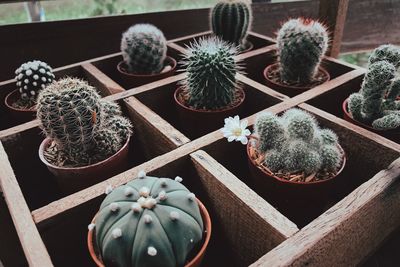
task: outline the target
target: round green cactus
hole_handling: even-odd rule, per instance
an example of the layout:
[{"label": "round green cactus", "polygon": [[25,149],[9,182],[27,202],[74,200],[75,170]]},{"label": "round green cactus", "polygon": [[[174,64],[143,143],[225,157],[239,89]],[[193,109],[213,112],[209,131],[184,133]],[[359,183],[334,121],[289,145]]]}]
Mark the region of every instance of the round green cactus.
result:
[{"label": "round green cactus", "polygon": [[101,255],[102,260],[106,266],[136,266],[167,267],[184,266],[194,247],[202,240],[203,232],[203,223],[199,208],[194,194],[189,192],[187,188],[178,182],[167,178],[159,178],[146,176],[130,182],[113,190],[104,200],[95,219],[95,244]]},{"label": "round green cactus", "polygon": [[329,171],[337,171],[340,166],[342,159],[342,155],[337,146],[333,145],[324,145],[321,150],[320,153],[322,164],[321,168],[324,170]]},{"label": "round green cactus", "polygon": [[270,149],[280,149],[283,145],[286,140],[285,129],[283,124],[276,115],[266,112],[257,117],[255,127],[256,133],[259,137],[259,149],[261,152],[265,152]]},{"label": "round green cactus", "polygon": [[274,149],[267,151],[266,153],[264,162],[265,166],[267,166],[270,171],[275,172],[276,172],[284,168],[284,156],[282,152],[278,150]]},{"label": "round green cactus", "polygon": [[282,153],[286,154],[285,155],[284,160],[284,167],[286,171],[291,172],[303,172],[307,175],[316,172],[320,170],[322,162],[321,163],[321,158],[317,152],[311,148],[309,144],[303,141],[291,141]]},{"label": "round green cactus", "polygon": [[369,58],[369,65],[370,65],[376,62],[382,61],[386,61],[392,64],[397,68],[400,67],[400,51],[399,47],[389,44],[385,45],[382,45],[375,49],[372,53]]},{"label": "round green cactus", "polygon": [[323,144],[326,145],[336,145],[338,141],[338,137],[332,130],[328,129],[320,129],[319,132],[319,134],[321,138]]},{"label": "round green cactus", "polygon": [[158,73],[163,69],[167,51],[167,43],[163,33],[156,27],[150,24],[136,24],[128,29],[122,36],[121,45],[122,56],[128,68],[129,72],[137,74],[153,74]]},{"label": "round green cactus", "polygon": [[311,115],[306,112],[299,109],[290,109],[290,115],[286,114],[284,117],[286,121],[287,130],[289,138],[294,139],[301,139],[305,141],[310,142],[314,137],[314,133],[317,127],[315,120]]}]

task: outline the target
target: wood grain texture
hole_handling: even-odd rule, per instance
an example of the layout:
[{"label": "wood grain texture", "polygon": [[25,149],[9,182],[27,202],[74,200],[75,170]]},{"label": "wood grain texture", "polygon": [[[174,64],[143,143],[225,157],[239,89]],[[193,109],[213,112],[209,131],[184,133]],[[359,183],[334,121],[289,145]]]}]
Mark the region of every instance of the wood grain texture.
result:
[{"label": "wood grain texture", "polygon": [[250,266],[355,266],[370,253],[376,249],[378,245],[400,225],[400,215],[398,211],[400,207],[400,157],[388,167],[377,174],[359,187],[341,201],[290,238],[262,257]]},{"label": "wood grain texture", "polygon": [[107,95],[114,94],[125,91],[122,87],[110,78],[91,63],[86,63],[82,64],[83,71],[84,71],[87,77],[88,82],[94,86],[97,90],[101,92],[102,95]]}]

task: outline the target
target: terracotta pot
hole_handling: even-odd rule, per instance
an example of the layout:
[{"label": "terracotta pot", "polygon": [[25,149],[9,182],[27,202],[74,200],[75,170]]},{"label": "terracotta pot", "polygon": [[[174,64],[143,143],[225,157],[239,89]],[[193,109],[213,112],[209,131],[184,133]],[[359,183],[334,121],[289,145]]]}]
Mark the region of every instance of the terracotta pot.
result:
[{"label": "terracotta pot", "polygon": [[19,97],[19,93],[17,88],[16,90],[14,90],[8,94],[6,96],[4,100],[5,106],[8,108],[13,121],[17,123],[27,122],[36,118],[36,109],[31,110],[27,109],[22,109],[14,107],[12,105]]},{"label": "terracotta pot", "polygon": [[[310,89],[316,85],[302,86],[294,86],[282,84],[277,82],[270,79],[268,74],[278,68],[279,64],[280,63],[275,63],[270,65],[269,65],[264,69],[263,73],[265,80],[266,85],[271,88],[279,92],[288,96],[292,97],[304,92],[305,91]],[[330,75],[326,69],[322,67],[318,67],[318,71],[324,74],[325,80],[322,82],[324,83],[330,80]]]},{"label": "terracotta pot", "polygon": [[54,176],[61,190],[66,193],[72,193],[83,189],[109,178],[125,170],[128,166],[129,138],[119,151],[118,151],[113,155],[106,159],[91,165],[79,167],[62,167],[56,166],[48,162],[44,155],[44,150],[50,145],[51,139],[47,138],[41,142],[39,149],[39,157],[49,170]]},{"label": "terracotta pot", "polygon": [[[198,204],[205,228],[204,234],[203,243],[199,251],[194,258],[190,260],[184,267],[197,267],[201,266],[201,263],[203,259],[208,245],[211,237],[212,228],[211,219],[209,214],[206,208],[200,200],[196,198]],[[95,236],[95,232],[93,229],[88,231],[87,242],[88,247],[90,255],[93,260],[97,266],[101,267],[105,267],[105,266],[100,257],[98,252],[98,248],[95,247],[93,240],[95,239],[94,234]],[[92,219],[92,223],[95,223],[96,216]]]},{"label": "terracotta pot", "polygon": [[245,93],[243,89],[240,89],[240,95],[242,96],[239,102],[234,106],[218,110],[199,110],[185,105],[180,101],[178,96],[181,94],[184,88],[179,86],[174,93],[174,97],[181,126],[185,128],[188,137],[192,139],[208,133],[223,127],[224,119],[230,116],[234,116],[240,114],[242,109],[245,98]]},{"label": "terracotta pot", "polygon": [[360,122],[352,118],[351,114],[350,113],[347,108],[348,98],[343,101],[342,106],[343,114],[343,118],[347,121],[373,132],[392,140],[398,143],[400,143],[400,129],[385,130],[381,130],[375,129],[371,126]]},{"label": "terracotta pot", "polygon": [[126,87],[130,87],[132,88],[159,80],[169,77],[173,75],[176,69],[177,63],[175,59],[169,56],[167,56],[164,62],[164,66],[168,66],[166,65],[172,66],[170,70],[162,73],[154,74],[137,74],[129,73],[127,70],[126,65],[124,61],[119,62],[117,66],[117,69],[120,74],[120,78]]}]

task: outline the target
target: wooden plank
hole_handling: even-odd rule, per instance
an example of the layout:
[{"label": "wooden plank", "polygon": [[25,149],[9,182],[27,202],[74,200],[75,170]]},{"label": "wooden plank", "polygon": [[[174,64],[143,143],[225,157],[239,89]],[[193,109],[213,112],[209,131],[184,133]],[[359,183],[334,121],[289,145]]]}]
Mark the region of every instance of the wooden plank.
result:
[{"label": "wooden plank", "polygon": [[355,266],[379,246],[400,224],[400,215],[398,211],[400,207],[400,157],[387,168],[381,171],[359,187],[341,201],[290,238],[262,257],[250,266],[326,266],[327,262],[331,266]]},{"label": "wooden plank", "polygon": [[90,83],[104,95],[114,94],[125,91],[121,86],[106,75],[91,63],[86,63],[82,64],[83,71],[84,71],[87,77],[88,82]]},{"label": "wooden plank", "polygon": [[278,92],[270,88],[251,79],[241,74],[240,73],[237,77],[238,81],[239,81],[252,87],[260,91],[265,94],[269,95],[275,98],[283,101],[289,99],[289,97]]},{"label": "wooden plank", "polygon": [[297,226],[283,215],[229,171],[204,151],[200,150],[190,154],[190,155],[207,195],[210,200],[210,204],[214,210],[218,210],[217,219],[223,226],[223,230],[226,237],[229,241],[230,246],[241,261],[240,266],[248,265],[298,231]]},{"label": "wooden plank", "polygon": [[3,190],[3,193],[18,235],[27,260],[30,266],[44,267],[49,266],[53,266],[48,253],[41,238],[33,220],[30,215],[30,211],[20,189],[4,148],[0,141],[0,185]]}]

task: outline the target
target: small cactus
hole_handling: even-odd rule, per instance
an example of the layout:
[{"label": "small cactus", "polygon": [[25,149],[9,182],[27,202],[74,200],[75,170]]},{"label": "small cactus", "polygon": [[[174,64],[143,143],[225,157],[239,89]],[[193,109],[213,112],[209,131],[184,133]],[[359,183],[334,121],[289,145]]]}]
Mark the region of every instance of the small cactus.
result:
[{"label": "small cactus", "polygon": [[269,112],[265,112],[260,115],[256,120],[255,129],[256,133],[259,137],[259,150],[264,153],[268,150],[273,149],[280,149],[286,140],[285,131],[284,125],[279,118],[275,115]]},{"label": "small cactus", "polygon": [[306,84],[313,81],[321,61],[328,48],[329,37],[325,26],[319,22],[311,19],[299,18],[289,20],[283,24],[277,35],[278,57],[279,69],[280,75],[282,80],[287,83],[295,83]]},{"label": "small cactus", "polygon": [[163,69],[167,51],[167,47],[166,40],[162,32],[156,27],[150,24],[137,24],[132,26],[123,34],[121,42],[121,49],[123,58],[128,68],[128,71],[135,74],[153,74],[160,73]]},{"label": "small cactus", "polygon": [[243,50],[244,46],[244,42],[252,20],[252,12],[250,6],[246,0],[223,0],[215,4],[210,13],[211,28],[215,35],[219,37],[223,40],[236,46],[240,46]]},{"label": "small cactus", "polygon": [[207,39],[202,39],[198,42],[193,43],[186,52],[185,57],[181,63],[184,67],[187,75],[182,84],[187,92],[188,98],[188,104],[198,109],[202,109],[213,110],[225,107],[234,102],[235,98],[235,94],[240,87],[235,77],[241,68],[235,58],[237,50],[218,38],[209,38]]},{"label": "small cactus", "polygon": [[388,45],[382,45],[375,49],[370,56],[368,62],[369,60],[369,65],[370,65],[376,62],[382,61],[386,61],[394,65],[396,69],[397,68],[400,67],[400,52],[399,48],[390,44],[386,44]]},{"label": "small cactus", "polygon": [[184,266],[194,247],[202,240],[203,230],[203,223],[199,208],[194,194],[189,192],[185,186],[171,179],[146,176],[134,180],[115,189],[103,200],[95,220],[95,224],[90,227],[95,233],[95,245],[98,249],[105,266],[163,266],[167,267]]}]

